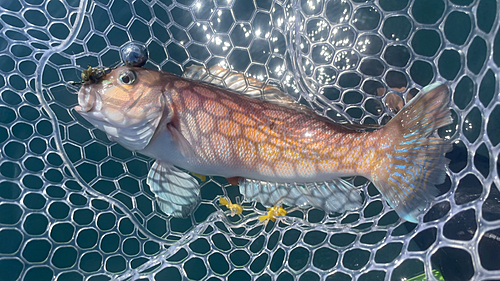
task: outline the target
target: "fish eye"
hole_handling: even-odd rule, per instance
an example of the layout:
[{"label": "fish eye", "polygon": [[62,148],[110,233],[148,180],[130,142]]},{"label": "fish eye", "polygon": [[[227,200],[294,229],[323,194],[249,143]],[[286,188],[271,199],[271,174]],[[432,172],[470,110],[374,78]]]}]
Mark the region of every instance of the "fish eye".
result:
[{"label": "fish eye", "polygon": [[136,76],[134,72],[132,71],[126,71],[122,73],[121,73],[119,77],[119,81],[123,84],[131,85],[135,82]]}]

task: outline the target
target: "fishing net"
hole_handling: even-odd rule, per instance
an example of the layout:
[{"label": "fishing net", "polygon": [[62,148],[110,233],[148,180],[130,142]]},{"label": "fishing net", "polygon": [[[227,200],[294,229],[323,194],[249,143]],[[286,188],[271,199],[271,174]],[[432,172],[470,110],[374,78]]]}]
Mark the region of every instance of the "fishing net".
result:
[{"label": "fishing net", "polygon": [[[486,280],[500,277],[500,212],[499,173],[500,111],[498,78],[500,62],[499,4],[494,0],[415,0],[346,1],[342,0],[289,0],[272,2],[268,0],[50,0],[0,0],[0,243],[0,280],[329,280]],[[159,211],[152,192],[146,184],[146,175],[154,160],[127,150],[108,139],[72,109],[77,103],[76,89],[67,82],[79,80],[79,73],[88,66],[114,66],[121,62],[119,49],[131,40],[147,46],[151,58],[145,67],[182,74],[184,69],[193,64],[209,67],[216,65],[280,88],[289,95],[335,121],[370,124],[384,124],[422,87],[432,82],[444,82],[451,88],[453,124],[439,130],[438,134],[453,141],[446,181],[439,187],[440,194],[417,225],[401,220],[367,179],[358,177],[347,179],[362,191],[364,199],[363,209],[340,214],[325,214],[322,210],[285,207],[289,213],[275,222],[261,223],[257,218],[267,210],[255,202],[243,202],[243,214],[232,217],[219,200],[222,195],[234,202],[241,197],[237,188],[222,178],[200,176],[202,200],[192,215],[185,219],[170,218]]]}]

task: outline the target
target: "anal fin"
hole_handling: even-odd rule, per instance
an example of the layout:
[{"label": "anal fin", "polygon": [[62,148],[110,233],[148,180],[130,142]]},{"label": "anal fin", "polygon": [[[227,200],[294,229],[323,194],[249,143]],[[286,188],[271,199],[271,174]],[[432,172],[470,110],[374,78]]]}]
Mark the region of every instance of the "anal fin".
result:
[{"label": "anal fin", "polygon": [[198,183],[194,177],[166,163],[156,161],[149,172],[147,179],[147,183],[156,196],[159,207],[166,214],[181,218],[189,215],[199,202],[199,198],[200,188]]},{"label": "anal fin", "polygon": [[240,192],[244,195],[247,200],[255,200],[268,207],[284,204],[291,206],[305,207],[310,206],[322,209],[327,213],[341,212],[360,208],[363,202],[359,191],[351,183],[339,178],[327,182],[307,183],[274,183],[256,180],[247,179],[240,181]]}]

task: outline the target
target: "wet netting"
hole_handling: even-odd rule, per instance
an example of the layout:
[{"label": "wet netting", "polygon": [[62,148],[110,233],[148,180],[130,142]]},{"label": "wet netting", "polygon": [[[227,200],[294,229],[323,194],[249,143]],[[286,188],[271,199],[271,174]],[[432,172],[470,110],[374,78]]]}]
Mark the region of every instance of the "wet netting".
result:
[{"label": "wet netting", "polygon": [[[321,280],[492,280],[500,276],[500,182],[499,178],[500,126],[499,74],[500,58],[499,4],[494,0],[382,0],[378,1],[312,0],[98,0],[0,0],[0,280]],[[348,179],[363,192],[364,204],[362,210],[330,215],[316,208],[302,209],[284,206],[288,214],[266,224],[259,221],[258,216],[266,214],[266,208],[255,202],[243,202],[243,214],[231,217],[228,209],[218,202],[222,195],[234,202],[241,197],[237,186],[231,186],[224,178],[200,176],[202,201],[187,219],[172,218],[160,212],[145,178],[153,160],[125,149],[108,138],[72,110],[77,103],[76,88],[67,82],[79,80],[80,72],[89,65],[113,67],[121,63],[120,48],[131,41],[136,41],[148,49],[150,57],[145,67],[181,74],[189,65],[218,66],[279,87],[287,94],[333,120],[359,123],[384,124],[421,88],[433,82],[444,82],[450,87],[453,124],[439,130],[438,134],[453,141],[446,182],[439,186],[440,194],[417,225],[400,219],[369,181],[360,177]]]}]

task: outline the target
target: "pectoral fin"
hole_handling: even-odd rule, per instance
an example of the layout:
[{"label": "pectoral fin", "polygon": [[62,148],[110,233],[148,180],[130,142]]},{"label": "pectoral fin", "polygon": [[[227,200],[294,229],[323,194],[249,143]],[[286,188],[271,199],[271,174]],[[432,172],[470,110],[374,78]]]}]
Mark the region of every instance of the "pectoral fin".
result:
[{"label": "pectoral fin", "polygon": [[169,123],[167,127],[171,134],[172,138],[176,144],[177,148],[182,154],[185,158],[193,158],[195,157],[195,153],[190,143],[189,142],[182,134],[173,124]]},{"label": "pectoral fin", "polygon": [[169,164],[156,161],[149,172],[147,179],[147,183],[156,196],[159,207],[165,213],[177,217],[185,217],[189,215],[196,206],[199,200],[200,187],[195,178]]}]

